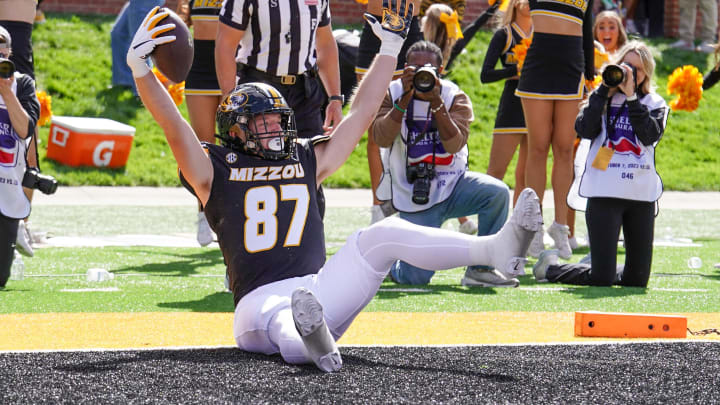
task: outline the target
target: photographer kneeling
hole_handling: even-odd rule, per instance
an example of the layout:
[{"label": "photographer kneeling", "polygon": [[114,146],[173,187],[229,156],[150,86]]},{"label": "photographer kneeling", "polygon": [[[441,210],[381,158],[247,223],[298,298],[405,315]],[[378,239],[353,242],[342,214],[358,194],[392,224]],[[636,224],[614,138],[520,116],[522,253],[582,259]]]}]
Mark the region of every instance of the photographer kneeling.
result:
[{"label": "photographer kneeling", "polygon": [[[558,264],[557,251],[544,251],[533,269],[536,280],[574,284],[608,286],[615,284],[627,286],[646,287],[650,277],[654,235],[655,205],[662,192],[662,182],[655,168],[655,147],[662,136],[667,122],[668,108],[663,98],[655,92],[652,82],[655,63],[648,46],[633,40],[618,51],[618,65],[608,65],[603,73],[603,84],[589,96],[589,100],[576,119],[575,127],[580,137],[592,140],[579,190],[580,195],[588,198],[586,217],[590,245],[592,249],[591,264]],[[619,272],[616,266],[619,232],[622,227],[626,252],[625,264]]]},{"label": "photographer kneeling", "polygon": [[26,140],[34,133],[40,110],[40,106],[36,96],[34,82],[29,76],[15,72],[14,64],[8,59],[11,52],[11,41],[10,34],[0,26],[0,288],[4,287],[10,275],[10,270],[13,260],[19,221],[30,214],[30,203],[23,191],[23,180],[25,176],[27,147]]},{"label": "photographer kneeling", "polygon": [[[388,166],[380,185],[389,181],[393,205],[400,217],[415,224],[439,228],[446,219],[478,214],[478,235],[491,235],[500,230],[507,218],[509,202],[509,189],[503,182],[487,175],[467,171],[467,140],[473,115],[471,100],[453,82],[437,78],[442,71],[442,54],[439,47],[427,41],[420,41],[409,47],[406,56],[406,65],[401,78],[393,81],[372,125],[372,133],[377,144],[387,152],[383,163]],[[499,271],[484,267],[472,266],[467,269],[461,284],[468,286],[515,287],[519,284],[517,279],[507,277]],[[395,282],[416,285],[429,283],[435,272],[412,266],[404,262],[396,262],[389,273]],[[511,267],[523,270],[524,258],[518,258],[501,271],[508,273]]]}]

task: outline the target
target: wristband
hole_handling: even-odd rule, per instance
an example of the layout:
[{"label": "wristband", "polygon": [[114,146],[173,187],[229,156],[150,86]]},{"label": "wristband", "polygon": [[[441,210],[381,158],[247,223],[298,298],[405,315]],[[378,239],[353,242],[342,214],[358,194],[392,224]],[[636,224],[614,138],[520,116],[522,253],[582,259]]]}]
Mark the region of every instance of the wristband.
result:
[{"label": "wristband", "polygon": [[444,102],[441,102],[441,104],[437,106],[439,107],[429,110],[434,114],[436,114],[440,109],[444,107]]},{"label": "wristband", "polygon": [[638,94],[634,93],[630,96],[625,98],[628,100],[626,101],[633,101],[637,100],[637,95]]},{"label": "wristband", "polygon": [[394,103],[393,105],[395,109],[399,111],[404,114],[406,113],[406,110],[401,108],[397,103]]}]

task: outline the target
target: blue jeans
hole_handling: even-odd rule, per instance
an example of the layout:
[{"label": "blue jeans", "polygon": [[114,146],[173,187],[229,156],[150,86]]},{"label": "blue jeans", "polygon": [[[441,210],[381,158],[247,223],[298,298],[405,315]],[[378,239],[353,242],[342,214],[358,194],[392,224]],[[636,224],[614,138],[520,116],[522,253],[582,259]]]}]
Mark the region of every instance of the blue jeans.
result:
[{"label": "blue jeans", "polygon": [[166,2],[163,0],[131,0],[124,5],[117,18],[111,30],[112,72],[112,86],[119,85],[132,87],[134,93],[137,94],[134,80],[130,69],[126,61],[126,56],[133,38],[138,28],[149,11],[156,6],[161,6]]},{"label": "blue jeans", "polygon": [[[507,220],[510,198],[509,189],[505,183],[488,175],[472,172],[466,172],[458,182],[453,192],[448,199],[424,211],[413,213],[399,212],[400,217],[415,224],[438,228],[448,219],[477,214],[478,218],[478,236],[492,235],[498,232]],[[412,266],[399,260],[391,267],[391,276],[396,282],[404,284],[423,285],[429,283],[435,272]],[[488,266],[471,266],[475,268],[488,269]]]}]

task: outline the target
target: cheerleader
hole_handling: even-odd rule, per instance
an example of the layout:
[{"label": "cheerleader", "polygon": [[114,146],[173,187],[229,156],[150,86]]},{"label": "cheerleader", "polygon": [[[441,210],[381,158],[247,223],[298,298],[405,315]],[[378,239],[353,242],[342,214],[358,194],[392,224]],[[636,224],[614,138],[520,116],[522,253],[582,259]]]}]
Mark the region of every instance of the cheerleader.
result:
[{"label": "cheerleader", "polygon": [[[517,59],[512,49],[524,39],[532,36],[532,22],[529,12],[528,0],[510,0],[507,10],[500,19],[500,28],[495,32],[488,48],[481,73],[481,82],[489,83],[505,79],[505,86],[498,107],[493,134],[493,139],[487,173],[501,181],[504,177],[508,166],[519,144],[520,147],[517,166],[515,173],[515,188],[514,201],[516,201],[520,190],[525,189],[525,163],[527,156],[527,129],[520,100],[515,94],[518,82]],[[502,65],[501,69],[494,68],[499,60]]]},{"label": "cheerleader", "polygon": [[[516,93],[521,98],[525,119],[528,129],[528,155],[525,173],[526,186],[534,189],[539,196],[543,196],[546,183],[546,168],[548,153],[551,146],[553,151],[553,165],[551,181],[554,193],[554,222],[548,229],[548,234],[553,238],[562,258],[570,258],[572,254],[568,239],[567,210],[566,197],[573,179],[573,148],[576,135],[573,125],[584,90],[584,80],[594,76],[594,46],[592,32],[592,0],[580,0],[569,2],[530,0],[529,4],[534,30],[533,40],[526,57]],[[535,235],[528,253],[536,258],[544,248],[542,230]]]}]

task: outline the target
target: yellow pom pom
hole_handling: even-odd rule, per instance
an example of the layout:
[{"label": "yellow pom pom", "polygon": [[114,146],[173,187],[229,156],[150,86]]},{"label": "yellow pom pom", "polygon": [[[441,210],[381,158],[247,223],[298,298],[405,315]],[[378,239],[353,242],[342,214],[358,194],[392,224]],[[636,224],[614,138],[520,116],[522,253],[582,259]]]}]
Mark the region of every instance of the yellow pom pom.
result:
[{"label": "yellow pom pom", "polygon": [[40,104],[40,116],[37,123],[38,126],[44,126],[50,122],[52,117],[52,111],[51,104],[52,100],[51,96],[44,91],[36,91],[36,95]]},{"label": "yellow pom pom", "polygon": [[528,38],[525,38],[518,44],[513,47],[512,50],[517,60],[517,67],[518,73],[520,76],[524,62],[528,50],[530,46],[532,41],[532,37]]},{"label": "yellow pom pom", "polygon": [[693,111],[698,108],[699,103],[702,97],[702,89],[703,79],[702,75],[696,67],[691,65],[685,65],[675,69],[668,78],[667,92],[670,96],[674,94],[678,97],[671,101],[669,105],[673,111],[681,110],[688,111]]}]

